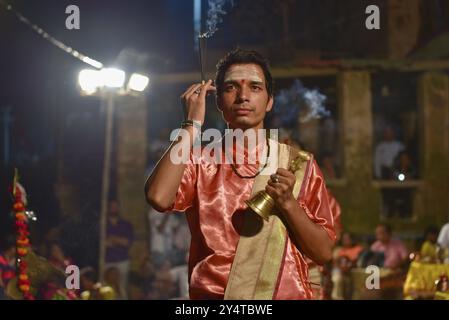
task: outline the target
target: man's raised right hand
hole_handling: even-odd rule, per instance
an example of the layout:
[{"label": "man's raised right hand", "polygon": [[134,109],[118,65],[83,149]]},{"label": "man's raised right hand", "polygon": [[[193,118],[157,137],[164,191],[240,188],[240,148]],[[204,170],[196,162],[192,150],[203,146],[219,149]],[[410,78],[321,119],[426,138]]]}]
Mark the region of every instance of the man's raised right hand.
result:
[{"label": "man's raised right hand", "polygon": [[184,108],[185,120],[191,120],[201,122],[201,126],[204,122],[205,117],[206,99],[206,94],[209,92],[216,92],[216,88],[212,85],[212,80],[208,80],[205,84],[199,83],[194,84],[187,89],[181,96],[182,104]]}]

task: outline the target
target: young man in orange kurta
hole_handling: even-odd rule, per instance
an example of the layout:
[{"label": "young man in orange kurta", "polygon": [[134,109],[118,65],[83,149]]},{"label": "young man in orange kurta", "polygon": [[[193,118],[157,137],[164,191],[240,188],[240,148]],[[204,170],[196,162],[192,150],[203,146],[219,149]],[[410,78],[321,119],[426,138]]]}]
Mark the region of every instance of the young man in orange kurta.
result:
[{"label": "young man in orange kurta", "polygon": [[[269,153],[268,140],[258,140],[255,148],[250,148],[246,145],[222,146],[220,157],[242,151],[245,158],[255,157],[258,161],[254,164],[215,163],[201,158],[194,162],[192,155],[187,163],[175,164],[169,156],[174,148],[185,147],[193,150],[194,139],[204,121],[206,93],[217,92],[217,105],[230,129],[253,130],[263,129],[263,120],[273,105],[272,79],[266,60],[256,52],[237,49],[229,53],[217,64],[216,87],[210,81],[192,85],[181,97],[185,107],[186,120],[191,120],[184,128],[189,134],[174,142],[163,156],[146,182],[145,189],[147,201],[159,211],[185,211],[192,235],[189,264],[190,299],[223,299],[239,241],[243,231],[243,223],[249,209],[245,202],[250,198],[255,178],[259,175],[264,164],[259,160]],[[297,177],[287,169],[278,168],[266,185],[265,191],[271,196],[288,232],[277,278],[271,299],[311,299],[312,292],[308,277],[307,257],[322,265],[331,259],[333,243],[335,239],[334,224],[323,176],[314,159],[310,157],[306,164],[304,178],[297,198],[292,195]]]}]

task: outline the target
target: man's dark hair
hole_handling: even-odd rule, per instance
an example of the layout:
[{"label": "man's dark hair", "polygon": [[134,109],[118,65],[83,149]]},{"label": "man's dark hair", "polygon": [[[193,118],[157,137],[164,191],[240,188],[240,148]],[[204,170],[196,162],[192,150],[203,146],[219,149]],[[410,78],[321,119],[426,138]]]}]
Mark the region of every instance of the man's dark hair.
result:
[{"label": "man's dark hair", "polygon": [[431,225],[427,227],[425,231],[425,235],[426,237],[430,234],[438,235],[440,230],[437,226],[433,225]]},{"label": "man's dark hair", "polygon": [[273,96],[273,79],[271,73],[269,69],[269,64],[267,60],[259,53],[255,51],[249,50],[245,50],[238,48],[227,53],[224,58],[219,61],[216,67],[217,71],[216,70],[215,84],[217,88],[217,93],[219,96],[223,92],[224,78],[226,72],[231,65],[240,64],[255,64],[261,67],[263,71],[265,79],[267,92],[268,92],[269,96]]},{"label": "man's dark hair", "polygon": [[392,229],[390,225],[384,223],[380,223],[379,225],[378,223],[378,227],[383,227],[385,230],[387,234],[392,235]]},{"label": "man's dark hair", "polygon": [[98,280],[98,276],[96,270],[91,267],[85,267],[87,268],[83,268],[80,272],[80,276],[82,276],[87,279],[94,283],[96,283]]}]

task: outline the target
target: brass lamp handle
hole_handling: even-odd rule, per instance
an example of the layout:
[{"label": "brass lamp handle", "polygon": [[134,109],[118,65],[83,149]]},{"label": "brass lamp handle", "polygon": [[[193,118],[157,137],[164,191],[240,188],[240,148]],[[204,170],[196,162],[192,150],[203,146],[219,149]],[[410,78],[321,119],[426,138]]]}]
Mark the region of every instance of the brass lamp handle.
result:
[{"label": "brass lamp handle", "polygon": [[301,151],[299,151],[297,157],[291,161],[289,168],[289,171],[293,172],[293,173],[302,168],[303,163],[309,160],[310,160],[310,156],[307,152]]}]

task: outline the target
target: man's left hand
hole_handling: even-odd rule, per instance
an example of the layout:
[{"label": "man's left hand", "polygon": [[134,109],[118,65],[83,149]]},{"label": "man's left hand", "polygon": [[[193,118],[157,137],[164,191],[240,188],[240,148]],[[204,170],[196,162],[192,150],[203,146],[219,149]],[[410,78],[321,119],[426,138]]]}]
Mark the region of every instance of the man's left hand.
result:
[{"label": "man's left hand", "polygon": [[275,174],[271,175],[267,185],[265,189],[268,194],[274,199],[276,205],[281,211],[285,211],[292,207],[296,202],[296,200],[293,195],[293,188],[295,184],[296,180],[296,176],[291,172],[287,170],[279,167]]}]

